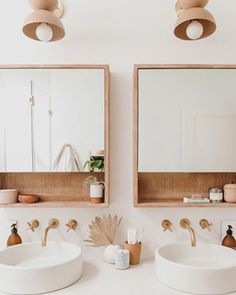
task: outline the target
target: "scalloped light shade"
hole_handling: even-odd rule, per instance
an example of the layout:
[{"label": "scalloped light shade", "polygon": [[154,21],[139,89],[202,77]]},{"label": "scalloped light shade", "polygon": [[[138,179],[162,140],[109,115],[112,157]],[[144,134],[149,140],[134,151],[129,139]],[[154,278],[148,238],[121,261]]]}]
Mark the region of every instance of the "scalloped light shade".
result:
[{"label": "scalloped light shade", "polygon": [[186,40],[193,40],[188,37],[186,32],[187,28],[191,21],[196,20],[200,22],[203,26],[204,30],[202,35],[200,39],[206,38],[207,37],[214,33],[216,29],[216,25],[215,20],[213,16],[210,12],[203,8],[199,7],[196,7],[185,10],[183,10],[179,15],[174,31],[175,36],[181,39]]},{"label": "scalloped light shade", "polygon": [[189,9],[195,7],[202,7],[202,8],[206,6],[209,1],[210,0],[179,0],[180,6],[184,9]]},{"label": "scalloped light shade", "polygon": [[64,27],[61,21],[51,12],[47,10],[41,10],[36,10],[29,14],[25,21],[25,22],[22,29],[24,34],[30,38],[35,40],[40,41],[37,36],[36,34],[36,30],[38,26],[42,23],[45,23],[50,26],[53,31],[53,36],[51,40],[49,41],[57,41],[61,39],[65,36],[65,32]]},{"label": "scalloped light shade", "polygon": [[38,10],[42,9],[46,10],[53,11],[57,8],[58,2],[57,0],[29,0],[30,3],[33,8],[33,9]]}]

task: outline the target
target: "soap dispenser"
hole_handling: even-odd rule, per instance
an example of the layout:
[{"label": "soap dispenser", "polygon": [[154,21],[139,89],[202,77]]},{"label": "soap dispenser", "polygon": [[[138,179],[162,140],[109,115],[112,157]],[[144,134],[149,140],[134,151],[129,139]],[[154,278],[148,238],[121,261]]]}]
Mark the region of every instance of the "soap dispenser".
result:
[{"label": "soap dispenser", "polygon": [[10,246],[19,245],[17,244],[22,244],[22,240],[20,236],[19,236],[17,231],[16,224],[12,224],[11,229],[11,234],[8,239],[7,242],[7,244],[8,248]]},{"label": "soap dispenser", "polygon": [[234,237],[233,236],[232,226],[230,225],[228,225],[227,235],[224,238],[222,242],[222,245],[233,249],[236,249],[236,241]]}]

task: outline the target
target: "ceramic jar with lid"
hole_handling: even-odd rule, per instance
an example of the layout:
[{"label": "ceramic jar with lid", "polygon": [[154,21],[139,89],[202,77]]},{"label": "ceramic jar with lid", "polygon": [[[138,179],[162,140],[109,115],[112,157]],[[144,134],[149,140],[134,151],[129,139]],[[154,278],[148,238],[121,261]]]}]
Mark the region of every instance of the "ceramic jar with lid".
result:
[{"label": "ceramic jar with lid", "polygon": [[224,187],[224,198],[225,202],[234,203],[236,203],[236,184],[226,184]]}]

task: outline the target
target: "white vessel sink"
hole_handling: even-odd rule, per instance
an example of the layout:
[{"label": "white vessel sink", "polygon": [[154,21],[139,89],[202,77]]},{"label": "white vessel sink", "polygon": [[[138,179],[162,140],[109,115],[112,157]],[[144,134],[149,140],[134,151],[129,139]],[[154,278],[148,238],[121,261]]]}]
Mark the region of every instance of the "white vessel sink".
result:
[{"label": "white vessel sink", "polygon": [[229,248],[218,245],[210,244],[197,244],[197,247],[192,247],[188,244],[169,244],[159,248],[155,254],[155,267],[159,281],[168,286],[175,289],[190,293],[199,294],[226,294],[236,292],[236,251]]},{"label": "white vessel sink", "polygon": [[48,242],[47,247],[43,248],[41,247],[41,243],[38,242],[34,243],[27,243],[16,246],[10,247],[4,250],[0,251],[0,291],[13,294],[36,294],[49,292],[64,288],[76,282],[82,276],[82,253],[80,248],[73,244],[61,242]]}]

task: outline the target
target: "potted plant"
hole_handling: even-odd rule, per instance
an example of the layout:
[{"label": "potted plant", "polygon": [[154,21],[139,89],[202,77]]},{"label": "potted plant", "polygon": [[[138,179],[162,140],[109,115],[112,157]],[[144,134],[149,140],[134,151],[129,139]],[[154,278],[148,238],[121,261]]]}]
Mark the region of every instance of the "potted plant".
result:
[{"label": "potted plant", "polygon": [[85,181],[85,185],[88,185],[90,188],[90,194],[91,202],[96,204],[101,203],[103,203],[103,194],[105,186],[105,185],[104,181],[101,181],[96,178],[98,177],[90,176],[88,177],[87,177]]},{"label": "potted plant", "polygon": [[84,170],[87,166],[88,171],[91,172],[100,172],[104,171],[104,157],[102,156],[92,156],[89,158],[90,159],[86,161],[84,165]]}]

